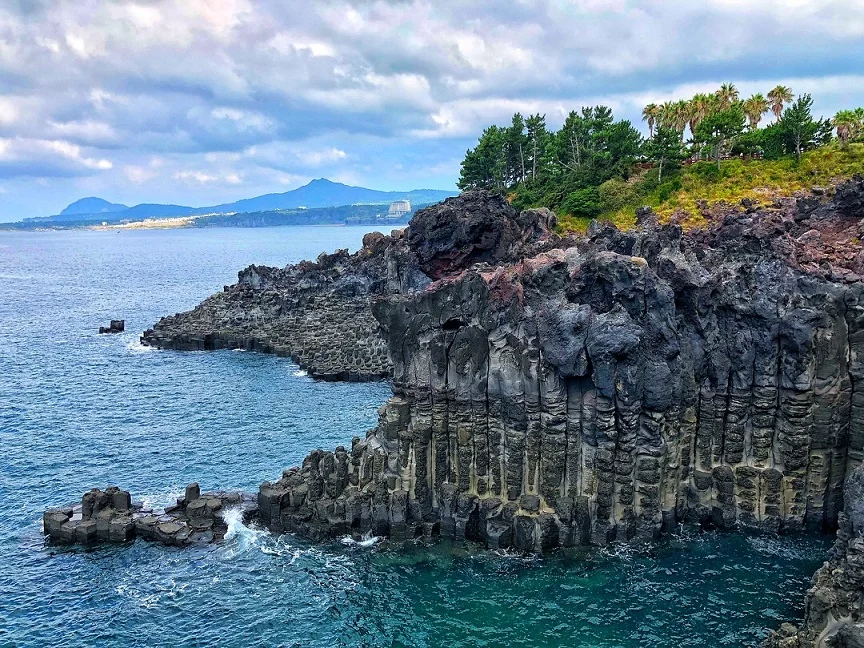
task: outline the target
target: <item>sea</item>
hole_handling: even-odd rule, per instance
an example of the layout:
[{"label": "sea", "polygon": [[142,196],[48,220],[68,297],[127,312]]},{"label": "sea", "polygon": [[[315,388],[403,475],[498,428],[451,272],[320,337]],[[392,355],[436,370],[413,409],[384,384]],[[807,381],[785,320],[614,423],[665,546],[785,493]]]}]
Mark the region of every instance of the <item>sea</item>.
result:
[{"label": "sea", "polygon": [[[804,594],[832,541],[826,536],[762,537],[685,528],[658,543],[554,552],[541,558],[484,550],[468,543],[392,544],[386,542],[311,544],[291,535],[275,535],[233,519],[225,543],[207,548],[171,548],[142,541],[85,549],[49,545],[41,533],[43,509],[77,500],[88,488],[118,485],[150,504],[169,504],[193,480],[204,489],[255,490],[315,449],[346,445],[375,425],[378,410],[390,393],[387,383],[345,384],[314,381],[288,359],[240,351],[184,352],[153,350],[139,344],[139,334],[162,316],[189,309],[236,278],[238,271],[252,263],[282,266],[339,248],[358,249],[367,227],[286,227],[117,231],[0,232],[0,646],[331,647],[514,647],[555,646],[602,647],[752,646],[782,622],[802,619]],[[96,334],[111,319],[126,319],[125,334]]]}]

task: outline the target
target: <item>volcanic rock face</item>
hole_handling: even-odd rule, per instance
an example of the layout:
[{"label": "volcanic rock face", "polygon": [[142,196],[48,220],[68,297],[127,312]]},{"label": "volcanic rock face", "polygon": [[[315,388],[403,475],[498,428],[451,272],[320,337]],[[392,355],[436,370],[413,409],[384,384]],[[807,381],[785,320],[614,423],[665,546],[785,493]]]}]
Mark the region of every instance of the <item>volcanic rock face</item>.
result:
[{"label": "volcanic rock face", "polygon": [[368,380],[388,377],[393,373],[386,342],[370,309],[370,299],[395,294],[410,294],[425,288],[440,268],[452,271],[465,268],[479,260],[496,263],[525,254],[537,240],[548,235],[556,220],[549,210],[531,210],[518,215],[502,197],[485,192],[467,192],[459,197],[421,211],[415,216],[406,241],[402,230],[394,230],[390,236],[372,232],[364,237],[362,250],[351,256],[344,249],[332,254],[321,254],[315,263],[306,261],[281,269],[253,265],[240,272],[238,282],[209,298],[193,310],[164,318],[140,338],[143,344],[167,349],[204,350],[239,348],[290,356],[316,378],[334,380]]},{"label": "volcanic rock face", "polygon": [[860,198],[864,193],[860,179],[838,188],[835,196],[813,196],[777,203],[771,208],[727,208],[708,230],[685,234],[677,225],[658,226],[645,211],[639,231],[626,233],[595,223],[584,238],[561,240],[547,232],[555,218],[545,211],[517,214],[484,193],[471,194],[417,214],[403,240],[388,242],[385,253],[415,264],[431,282],[422,289],[377,291],[372,309],[388,343],[395,395],[381,411],[379,426],[348,450],[318,451],[259,491],[260,515],[272,527],[318,538],[351,532],[404,537],[438,533],[536,552],[557,546],[653,537],[682,519],[778,531],[835,526],[841,508],[843,477],[861,460],[864,437],[861,354],[864,350]]},{"label": "volcanic rock face", "polygon": [[362,273],[373,267],[383,274],[387,262],[382,255],[366,261],[361,268],[355,269],[351,263],[358,261],[343,250],[331,255],[322,254],[316,263],[307,262],[281,269],[251,266],[240,272],[238,282],[209,298],[193,310],[164,318],[141,337],[144,345],[180,350],[244,349],[289,356],[316,378],[334,380],[369,380],[388,377],[392,369],[386,353],[386,346],[369,309],[369,293],[386,289],[380,281]]},{"label": "volcanic rock face", "polygon": [[785,624],[762,643],[763,648],[859,648],[864,646],[864,467],[858,466],[847,479],[844,491],[846,508],[840,513],[837,538],[829,559],[816,573],[806,597],[806,613],[805,620],[800,629],[790,624]]}]

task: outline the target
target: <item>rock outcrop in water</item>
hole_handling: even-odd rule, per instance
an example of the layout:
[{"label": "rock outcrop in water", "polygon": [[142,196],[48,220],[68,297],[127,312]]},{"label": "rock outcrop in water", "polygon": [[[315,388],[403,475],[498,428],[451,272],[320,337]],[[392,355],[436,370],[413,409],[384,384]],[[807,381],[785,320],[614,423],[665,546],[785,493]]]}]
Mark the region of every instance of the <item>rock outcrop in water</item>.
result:
[{"label": "rock outcrop in water", "polygon": [[125,320],[111,320],[108,327],[99,327],[99,334],[106,334],[121,333],[125,331]]},{"label": "rock outcrop in water", "polygon": [[842,479],[860,461],[864,437],[861,384],[864,307],[860,277],[864,267],[860,243],[862,180],[839,186],[833,195],[782,200],[767,208],[744,205],[715,212],[709,230],[685,232],[675,224],[659,226],[647,209],[634,233],[595,223],[583,239],[562,240],[549,233],[549,212],[516,212],[489,201],[481,217],[466,206],[478,199],[472,194],[416,216],[402,240],[389,242],[389,252],[416,262],[430,282],[422,289],[379,294],[371,306],[389,344],[394,396],[382,410],[379,426],[349,450],[317,451],[274,483],[264,483],[259,494],[260,515],[272,527],[319,538],[351,531],[401,537],[440,533],[533,552],[569,545],[653,537],[684,520],[776,531],[835,527],[842,504]]},{"label": "rock outcrop in water", "polygon": [[124,542],[139,537],[175,546],[208,544],[222,539],[229,528],[222,514],[228,510],[236,509],[241,517],[247,519],[255,516],[257,508],[254,495],[235,492],[222,492],[202,493],[197,483],[188,485],[183,498],[178,498],[176,504],[163,509],[156,509],[132,502],[130,493],[113,486],[105,490],[93,489],[84,494],[80,504],[46,510],[43,516],[43,528],[46,535],[56,542],[87,545],[99,542]]}]

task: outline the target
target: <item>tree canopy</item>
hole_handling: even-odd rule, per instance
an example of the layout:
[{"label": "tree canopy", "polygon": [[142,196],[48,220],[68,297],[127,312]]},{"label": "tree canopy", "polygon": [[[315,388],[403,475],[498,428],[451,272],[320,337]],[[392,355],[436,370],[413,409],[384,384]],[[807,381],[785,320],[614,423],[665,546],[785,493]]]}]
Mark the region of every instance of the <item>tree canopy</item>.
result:
[{"label": "tree canopy", "polygon": [[[627,194],[626,183],[640,167],[655,166],[658,184],[684,162],[711,160],[719,165],[729,155],[773,159],[789,156],[800,161],[803,152],[829,143],[835,130],[842,146],[864,139],[864,109],[840,111],[831,121],[812,116],[812,97],[805,94],[795,98],[790,88],[780,85],[765,93],[742,98],[734,83],[724,83],[716,92],[697,94],[690,99],[647,104],[641,113],[650,134],[646,139],[628,120],[616,120],[610,107],[600,105],[571,111],[557,131],[548,127],[545,115],[515,113],[507,126],[491,125],[483,131],[475,147],[467,151],[462,163],[458,183],[459,189],[484,188],[504,192],[517,208],[542,205],[573,215],[592,217],[600,213],[614,196]],[[762,127],[766,115],[774,120]]]}]

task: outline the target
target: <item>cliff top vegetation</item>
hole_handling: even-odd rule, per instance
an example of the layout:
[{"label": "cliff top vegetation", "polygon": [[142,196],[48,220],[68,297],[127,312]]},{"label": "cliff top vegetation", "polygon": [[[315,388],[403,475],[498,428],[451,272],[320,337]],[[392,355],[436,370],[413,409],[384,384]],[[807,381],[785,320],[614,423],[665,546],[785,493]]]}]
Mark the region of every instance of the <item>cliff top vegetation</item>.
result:
[{"label": "cliff top vegetation", "polygon": [[711,94],[698,94],[689,100],[646,105],[642,115],[649,132],[647,139],[627,120],[616,120],[611,109],[602,105],[571,112],[558,131],[547,129],[545,115],[514,115],[509,126],[490,126],[484,130],[475,148],[466,151],[458,184],[461,189],[484,188],[501,191],[516,208],[549,207],[558,213],[562,230],[582,231],[593,218],[606,218],[625,228],[635,222],[635,209],[646,204],[654,208],[663,220],[676,219],[686,226],[704,225],[706,209],[718,202],[739,203],[746,198],[755,204],[769,204],[776,199],[864,171],[864,108],[840,111],[831,120],[813,116],[811,95],[804,94],[795,98],[790,88],[778,85],[765,95],[757,94],[742,100],[735,85],[727,83]]}]

